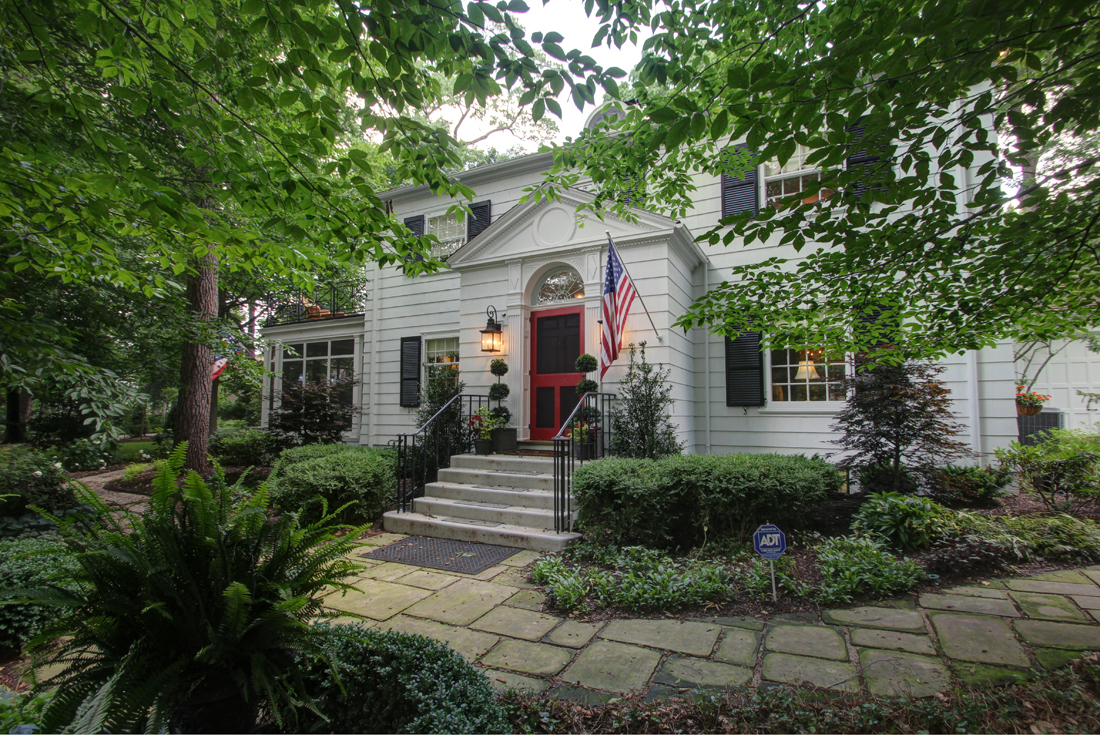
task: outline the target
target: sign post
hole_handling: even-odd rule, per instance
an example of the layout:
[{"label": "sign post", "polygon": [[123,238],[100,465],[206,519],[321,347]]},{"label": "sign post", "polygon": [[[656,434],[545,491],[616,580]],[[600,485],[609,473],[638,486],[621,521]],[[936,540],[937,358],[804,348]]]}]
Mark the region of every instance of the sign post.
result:
[{"label": "sign post", "polygon": [[785,534],[776,526],[772,524],[764,524],[757,529],[753,536],[754,550],[763,558],[769,561],[770,567],[773,592],[773,601],[777,601],[777,591],[775,579],[774,561],[782,556],[786,549],[786,543]]}]

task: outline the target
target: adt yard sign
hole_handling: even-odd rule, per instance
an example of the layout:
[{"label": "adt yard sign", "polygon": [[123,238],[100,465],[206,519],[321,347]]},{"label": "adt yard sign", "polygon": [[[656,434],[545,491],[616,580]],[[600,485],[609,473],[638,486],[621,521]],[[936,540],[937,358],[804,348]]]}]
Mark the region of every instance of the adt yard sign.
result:
[{"label": "adt yard sign", "polygon": [[780,558],[786,549],[785,534],[776,526],[772,524],[760,525],[753,537],[755,551],[766,560],[774,560]]}]

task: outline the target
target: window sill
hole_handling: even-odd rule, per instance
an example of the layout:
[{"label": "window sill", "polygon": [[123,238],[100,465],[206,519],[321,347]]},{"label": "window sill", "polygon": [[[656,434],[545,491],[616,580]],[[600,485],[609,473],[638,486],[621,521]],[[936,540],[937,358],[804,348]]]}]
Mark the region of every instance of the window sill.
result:
[{"label": "window sill", "polygon": [[769,402],[767,407],[758,409],[758,413],[765,415],[771,414],[778,415],[833,415],[844,408],[845,402],[821,402],[816,405],[812,402]]}]

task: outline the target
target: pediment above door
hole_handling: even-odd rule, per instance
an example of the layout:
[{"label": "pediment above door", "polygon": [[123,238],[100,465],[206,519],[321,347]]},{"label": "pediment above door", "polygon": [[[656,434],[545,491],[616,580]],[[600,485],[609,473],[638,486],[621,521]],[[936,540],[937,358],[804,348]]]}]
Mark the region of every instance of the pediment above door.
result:
[{"label": "pediment above door", "polygon": [[578,221],[576,210],[581,203],[589,203],[595,198],[589,193],[570,188],[563,193],[559,201],[529,201],[515,206],[474,239],[468,242],[448,259],[448,265],[456,270],[503,261],[602,247],[607,242],[607,230],[616,242],[650,236],[668,236],[679,226],[674,220],[642,210],[635,210],[638,221],[631,223],[606,214],[603,221],[588,212]]}]

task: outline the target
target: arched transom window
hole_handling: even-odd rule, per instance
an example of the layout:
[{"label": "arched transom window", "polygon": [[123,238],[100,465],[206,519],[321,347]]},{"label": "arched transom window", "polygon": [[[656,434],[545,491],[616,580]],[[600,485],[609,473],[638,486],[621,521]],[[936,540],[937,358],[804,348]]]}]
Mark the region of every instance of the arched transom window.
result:
[{"label": "arched transom window", "polygon": [[564,266],[550,271],[542,278],[534,292],[533,306],[570,301],[574,299],[582,299],[585,295],[583,282],[578,272],[568,266]]}]

